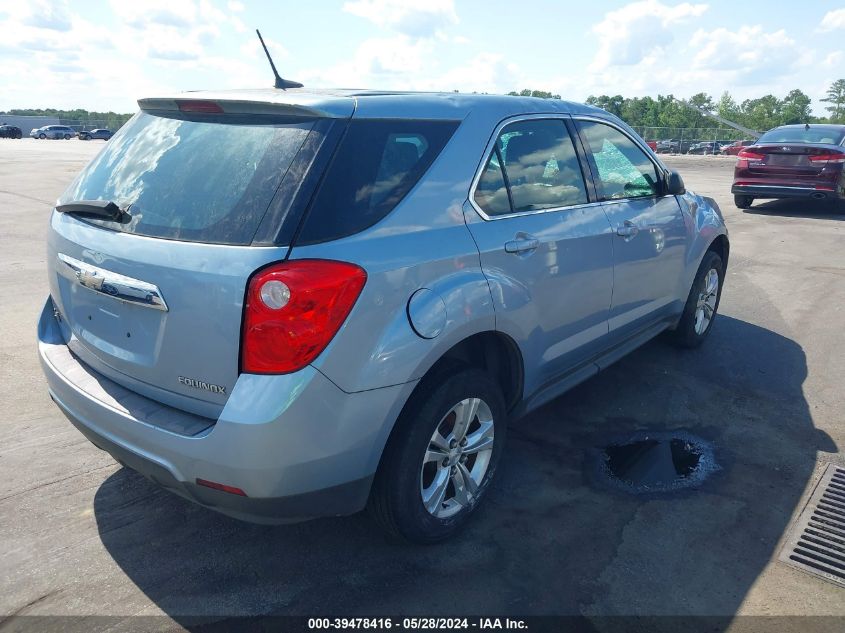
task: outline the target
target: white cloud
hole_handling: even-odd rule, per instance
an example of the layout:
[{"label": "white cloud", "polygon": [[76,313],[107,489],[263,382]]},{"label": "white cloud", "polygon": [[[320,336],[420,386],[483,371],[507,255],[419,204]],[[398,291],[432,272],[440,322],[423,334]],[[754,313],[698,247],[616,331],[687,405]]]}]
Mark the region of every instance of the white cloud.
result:
[{"label": "white cloud", "polygon": [[701,30],[695,32],[689,42],[690,48],[697,51],[693,59],[693,68],[711,71],[730,71],[734,79],[752,80],[761,83],[772,78],[788,74],[797,66],[806,65],[810,62],[812,53],[801,47],[783,29],[773,32],[766,32],[759,26],[742,26],[735,32],[722,27],[708,32]]},{"label": "white cloud", "polygon": [[825,60],[823,61],[823,65],[830,68],[837,67],[842,63],[844,55],[842,51],[835,51],[826,56]]},{"label": "white cloud", "polygon": [[245,7],[243,3],[236,0],[230,0],[227,5],[230,10],[234,12],[240,12],[244,11]]},{"label": "white cloud", "polygon": [[432,37],[445,28],[458,23],[458,18],[452,0],[362,0],[353,0],[343,4],[343,10],[366,19],[379,26],[387,27],[406,35],[414,37]]},{"label": "white cloud", "polygon": [[373,38],[363,41],[350,58],[328,68],[304,70],[297,79],[304,82],[308,87],[363,87],[385,89],[410,89],[414,85],[425,65],[426,58],[432,53],[433,45],[431,40],[410,38],[404,35],[397,35],[392,37],[382,38]]},{"label": "white cloud", "polygon": [[656,0],[641,0],[607,13],[602,21],[594,26],[592,30],[599,39],[599,47],[591,67],[592,71],[601,70],[614,65],[635,65],[657,51],[662,50],[673,41],[672,27],[689,19],[700,16],[708,9],[708,5],[685,3],[673,6],[666,5]]},{"label": "white cloud", "polygon": [[112,9],[116,16],[126,24],[139,30],[145,29],[152,26],[182,28],[189,28],[197,21],[198,11],[196,4],[191,1],[174,2],[170,0],[110,0]]},{"label": "white cloud", "polygon": [[65,32],[70,30],[72,27],[70,15],[68,8],[65,2],[58,2],[52,3],[46,0],[39,0],[30,4],[28,8],[28,14],[23,17],[23,24],[38,28]]},{"label": "white cloud", "polygon": [[[247,40],[241,45],[240,50],[243,55],[256,59],[265,57],[258,38],[259,37],[255,36]],[[279,42],[269,37],[263,36],[264,41],[274,60],[277,61],[289,57],[290,54],[287,48]]]},{"label": "white cloud", "polygon": [[457,90],[461,92],[496,93],[501,94],[521,87],[519,66],[507,61],[503,55],[496,53],[484,52],[479,54],[464,64],[449,69],[433,78],[423,82],[423,87],[434,90],[446,91]]},{"label": "white cloud", "polygon": [[845,8],[841,8],[835,10],[829,11],[823,18],[819,26],[818,31],[827,32],[845,28]]}]

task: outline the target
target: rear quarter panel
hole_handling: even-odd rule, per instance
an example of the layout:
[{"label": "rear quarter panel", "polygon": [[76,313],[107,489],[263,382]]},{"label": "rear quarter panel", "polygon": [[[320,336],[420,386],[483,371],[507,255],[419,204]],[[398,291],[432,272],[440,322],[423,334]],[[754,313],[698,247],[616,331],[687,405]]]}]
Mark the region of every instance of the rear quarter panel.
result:
[{"label": "rear quarter panel", "polygon": [[[477,248],[464,222],[463,207],[471,181],[493,125],[483,117],[475,117],[471,114],[461,123],[451,140],[420,182],[386,218],[363,232],[336,241],[292,248],[291,259],[326,258],[356,263],[366,270],[368,278],[361,295],[342,328],[313,365],[346,392],[355,392],[418,380],[453,345],[476,333],[495,330],[494,310],[487,281],[481,270]],[[415,333],[408,318],[408,303],[411,296],[422,287],[434,291],[445,304],[445,323],[439,336],[427,340]]]},{"label": "rear quarter panel", "polygon": [[701,196],[690,191],[677,198],[683,213],[688,233],[688,247],[685,259],[684,272],[681,278],[681,286],[678,290],[678,296],[682,301],[686,300],[699,266],[706,252],[710,246],[719,236],[728,234],[722,213],[717,203],[711,198]]}]

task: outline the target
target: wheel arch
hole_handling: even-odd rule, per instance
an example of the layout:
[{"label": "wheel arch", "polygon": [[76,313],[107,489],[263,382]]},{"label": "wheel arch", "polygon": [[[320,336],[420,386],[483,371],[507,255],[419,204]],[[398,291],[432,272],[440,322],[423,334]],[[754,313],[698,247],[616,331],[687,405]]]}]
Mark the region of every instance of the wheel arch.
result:
[{"label": "wheel arch", "polygon": [[510,412],[523,398],[524,378],[524,362],[517,343],[505,333],[487,330],[468,336],[445,351],[423,376],[420,383],[430,379],[449,367],[456,365],[464,365],[485,370],[492,376],[502,390],[506,405]]},{"label": "wheel arch", "polygon": [[706,250],[714,252],[719,255],[722,260],[723,266],[726,270],[730,251],[730,244],[727,235],[723,234],[719,234],[713,239]]}]

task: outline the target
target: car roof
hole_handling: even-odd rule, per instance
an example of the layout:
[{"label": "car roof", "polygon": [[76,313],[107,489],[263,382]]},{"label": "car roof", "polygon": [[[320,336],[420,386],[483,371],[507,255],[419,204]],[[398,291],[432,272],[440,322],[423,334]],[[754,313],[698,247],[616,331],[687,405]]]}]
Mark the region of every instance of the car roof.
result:
[{"label": "car roof", "polygon": [[177,100],[199,100],[228,101],[261,105],[298,107],[323,116],[347,117],[354,111],[356,117],[373,118],[428,118],[461,119],[479,109],[505,117],[513,115],[536,113],[589,114],[609,117],[608,113],[598,108],[564,100],[505,95],[473,94],[450,92],[423,92],[358,89],[292,89],[286,90],[268,88],[264,89],[207,91],[191,91],[138,101],[142,109],[152,109]]}]

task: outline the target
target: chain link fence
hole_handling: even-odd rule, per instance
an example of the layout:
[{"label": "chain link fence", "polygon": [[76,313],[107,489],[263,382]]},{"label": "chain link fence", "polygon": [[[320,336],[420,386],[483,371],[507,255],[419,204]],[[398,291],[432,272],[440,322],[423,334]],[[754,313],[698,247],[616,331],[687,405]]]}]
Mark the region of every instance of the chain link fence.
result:
[{"label": "chain link fence", "polygon": [[[721,146],[731,144],[737,141],[748,140],[748,136],[742,132],[728,127],[694,128],[652,127],[635,126],[634,130],[647,142],[656,142],[658,152],[675,153],[687,153],[693,149],[693,153],[718,154],[718,149],[714,152],[712,143],[717,143]],[[709,142],[711,146],[700,146]]]}]

